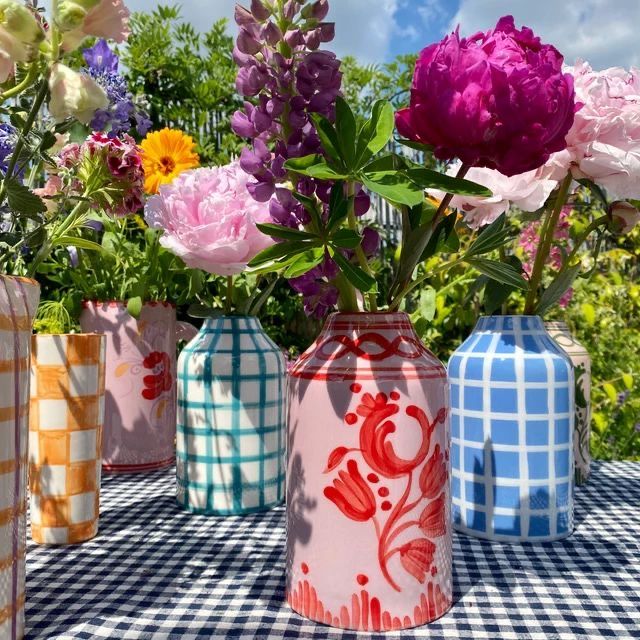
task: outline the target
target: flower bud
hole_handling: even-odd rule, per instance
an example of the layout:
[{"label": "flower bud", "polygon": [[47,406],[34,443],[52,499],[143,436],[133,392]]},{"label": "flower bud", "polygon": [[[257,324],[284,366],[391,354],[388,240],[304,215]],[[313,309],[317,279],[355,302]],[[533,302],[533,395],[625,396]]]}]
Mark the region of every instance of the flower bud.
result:
[{"label": "flower bud", "polygon": [[321,41],[321,34],[320,29],[314,29],[304,35],[304,41],[308,49],[313,51],[318,49],[320,45]]},{"label": "flower bud", "polygon": [[251,12],[255,19],[259,21],[264,21],[268,19],[271,15],[271,11],[265,6],[261,0],[252,0],[251,5]]},{"label": "flower bud", "polygon": [[62,1],[58,6],[54,17],[56,25],[58,26],[61,31],[71,31],[81,27],[87,15],[88,11],[76,2],[66,1]]},{"label": "flower bud", "polygon": [[244,28],[241,28],[236,41],[237,46],[240,52],[250,55],[254,55],[260,51],[261,47],[260,43]]},{"label": "flower bud", "polygon": [[237,25],[241,27],[248,25],[255,24],[256,20],[252,13],[245,8],[240,5],[236,4],[234,11],[234,19]]},{"label": "flower bud", "polygon": [[298,29],[290,29],[285,33],[284,38],[285,42],[292,48],[299,46],[303,43],[303,37],[302,32]]},{"label": "flower bud", "polygon": [[331,42],[335,37],[335,23],[331,22],[332,23],[323,23],[319,25],[320,37],[320,41],[323,43]]},{"label": "flower bud", "polygon": [[269,45],[274,46],[282,40],[283,35],[281,31],[275,23],[269,21],[264,27],[262,32],[262,36]]},{"label": "flower bud", "polygon": [[288,21],[293,20],[298,11],[300,6],[299,3],[293,0],[288,0],[284,7],[284,16]]},{"label": "flower bud", "polygon": [[319,0],[312,5],[312,17],[320,21],[324,20],[328,13],[329,9],[329,5],[328,0]]},{"label": "flower bud", "polygon": [[44,32],[33,13],[24,5],[13,0],[0,0],[0,24],[12,35],[25,44],[35,44],[41,42],[44,38]]},{"label": "flower bud", "polygon": [[70,116],[74,117],[83,124],[88,124],[92,119],[96,110],[106,108],[109,103],[108,97],[102,88],[91,78],[87,75],[81,74],[60,63],[55,63],[52,68],[49,83],[51,97],[49,103],[49,111],[54,119],[59,122]]},{"label": "flower bud", "polygon": [[630,232],[636,225],[640,223],[640,212],[635,206],[628,202],[622,201],[614,201],[609,207],[608,213],[610,220],[610,230],[614,233],[626,234]]}]

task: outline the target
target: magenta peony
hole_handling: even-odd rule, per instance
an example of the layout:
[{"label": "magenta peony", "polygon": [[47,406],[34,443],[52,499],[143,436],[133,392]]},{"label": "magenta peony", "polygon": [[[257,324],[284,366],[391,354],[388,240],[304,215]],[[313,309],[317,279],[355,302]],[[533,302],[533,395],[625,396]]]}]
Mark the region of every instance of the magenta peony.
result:
[{"label": "magenta peony", "polygon": [[612,197],[620,199],[640,197],[640,70],[636,69],[629,71],[619,68],[611,68],[595,73],[586,62],[579,61],[572,70],[575,80],[576,97],[584,104],[576,115],[574,123],[567,136],[567,151],[558,155],[558,159],[565,162],[565,167],[570,166],[576,178],[588,178],[605,188]]},{"label": "magenta peony", "polygon": [[[495,170],[486,168],[471,168],[466,175],[467,179],[487,187],[491,190],[492,196],[487,198],[467,196],[453,196],[450,205],[464,215],[466,223],[473,228],[479,228],[492,222],[502,214],[509,211],[512,206],[516,206],[521,210],[529,212],[536,211],[543,207],[548,197],[558,184],[557,180],[549,176],[551,170],[545,166],[537,169],[512,176],[506,176]],[[446,195],[442,192],[430,191],[431,195],[440,201]],[[447,172],[454,176],[459,168],[459,163],[455,163]]]},{"label": "magenta peony", "polygon": [[417,62],[412,85],[410,107],[399,111],[396,117],[397,128],[402,136],[434,147],[436,157],[447,160],[457,157],[466,165],[493,168],[508,176],[514,175],[535,169],[545,163],[551,154],[566,148],[565,137],[573,122],[576,108],[572,75],[562,73],[563,56],[552,46],[542,43],[529,28],[516,29],[513,16],[505,16],[498,21],[494,30],[461,39],[457,31],[423,50]]},{"label": "magenta peony", "polygon": [[212,168],[200,168],[184,172],[169,184],[162,185],[158,194],[149,199],[145,208],[145,217],[150,227],[164,231],[160,241],[163,246],[177,255],[190,267],[225,276],[237,274],[243,271],[250,260],[260,251],[273,244],[273,240],[255,227],[256,222],[271,222],[268,207],[255,201],[246,189],[250,177],[241,168],[238,161],[225,166]]}]

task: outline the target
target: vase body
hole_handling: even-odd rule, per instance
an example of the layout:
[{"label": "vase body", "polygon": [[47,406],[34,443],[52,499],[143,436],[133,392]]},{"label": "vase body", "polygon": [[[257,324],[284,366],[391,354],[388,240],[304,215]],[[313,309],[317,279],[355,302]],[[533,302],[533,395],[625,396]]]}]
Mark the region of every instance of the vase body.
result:
[{"label": "vase body", "polygon": [[452,603],[452,572],[449,477],[448,391],[444,366],[422,345],[405,313],[340,314],[331,315],[317,340],[296,362],[289,375],[288,469],[287,482],[287,601],[302,616],[337,627],[368,631],[403,629],[427,623],[444,614]]},{"label": "vase body", "polygon": [[105,365],[105,336],[101,334],[68,334],[64,335],[36,335],[32,337],[31,372],[31,403],[29,425],[30,513],[32,539],[39,544],[75,544],[94,538],[98,530],[99,503],[102,455],[101,438],[104,413]]},{"label": "vase body", "polygon": [[286,396],[286,372],[283,354],[263,330],[255,317],[225,316],[206,320],[199,333],[181,352],[178,365],[177,478],[177,502],[192,512],[220,515],[242,514],[271,508],[283,501],[285,484]]},{"label": "vase body", "polygon": [[176,347],[184,325],[176,322],[176,309],[168,303],[154,302],[144,304],[139,318],[132,318],[123,302],[84,302],[80,322],[83,331],[89,333],[104,333],[106,337],[105,412],[103,430],[103,469],[112,472],[136,472],[156,469],[171,465],[175,459],[176,381]]},{"label": "vase body", "polygon": [[26,505],[29,393],[29,369],[31,325],[39,300],[39,286],[34,280],[0,275],[0,638],[11,640],[22,638],[24,634],[25,566],[26,534]]},{"label": "vase body", "polygon": [[553,540],[567,537],[573,530],[573,457],[574,388],[573,371],[569,358],[547,333],[540,318],[533,316],[493,316],[480,318],[472,334],[451,357],[448,369],[451,393],[452,467],[452,485],[454,525],[457,530],[473,536],[512,542]]},{"label": "vase body", "polygon": [[591,359],[587,349],[576,340],[564,322],[547,322],[545,327],[551,336],[570,358],[574,368],[575,388],[575,416],[574,439],[575,481],[577,485],[585,484],[588,480],[590,474],[591,460],[590,448],[591,428]]}]

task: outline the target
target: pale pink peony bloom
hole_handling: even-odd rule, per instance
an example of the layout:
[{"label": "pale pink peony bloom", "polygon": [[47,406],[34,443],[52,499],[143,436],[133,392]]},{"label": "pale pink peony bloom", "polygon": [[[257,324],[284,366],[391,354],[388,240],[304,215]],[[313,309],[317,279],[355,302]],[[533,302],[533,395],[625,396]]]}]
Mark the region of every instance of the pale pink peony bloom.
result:
[{"label": "pale pink peony bloom", "polygon": [[609,208],[609,214],[611,218],[613,231],[624,234],[629,233],[636,225],[640,224],[640,212],[635,206],[628,202],[620,201],[616,201],[611,204]]},{"label": "pale pink peony bloom", "polygon": [[[545,167],[508,177],[493,169],[473,167],[466,173],[465,178],[489,188],[493,195],[489,197],[454,196],[450,206],[459,210],[464,216],[467,223],[473,228],[479,228],[494,221],[503,213],[508,212],[512,205],[524,211],[536,211],[542,207],[558,182],[548,176],[549,170]],[[450,167],[447,173],[454,176],[461,165],[457,164]],[[445,196],[442,192],[430,191],[432,195],[439,199]]]},{"label": "pale pink peony bloom", "polygon": [[567,153],[554,159],[564,164],[566,170],[570,167],[575,178],[589,178],[605,189],[613,199],[636,198],[640,196],[640,70],[633,68],[629,71],[621,68],[610,68],[596,73],[585,61],[578,61],[571,71],[575,79],[576,100],[584,104],[576,114],[574,123],[567,136]]},{"label": "pale pink peony bloom", "polygon": [[60,63],[56,63],[52,67],[49,83],[50,92],[49,111],[54,120],[61,121],[70,116],[74,117],[83,124],[88,124],[92,119],[96,110],[107,107],[110,102],[105,92],[92,78],[85,74],[81,74]]},{"label": "pale pink peony bloom", "polygon": [[255,224],[261,222],[270,222],[268,207],[255,201],[246,189],[250,177],[241,168],[238,161],[222,167],[195,169],[181,173],[173,182],[161,186],[159,194],[148,199],[145,209],[145,217],[150,227],[164,230],[160,240],[163,246],[181,258],[187,266],[224,276],[237,274],[243,271],[250,260],[262,250],[273,244],[273,240],[259,231]]}]

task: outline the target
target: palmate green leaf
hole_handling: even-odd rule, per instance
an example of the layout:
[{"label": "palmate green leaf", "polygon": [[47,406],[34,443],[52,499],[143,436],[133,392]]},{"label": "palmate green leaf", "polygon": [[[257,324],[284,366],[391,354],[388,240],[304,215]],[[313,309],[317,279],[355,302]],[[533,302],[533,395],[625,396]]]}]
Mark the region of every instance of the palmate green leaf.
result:
[{"label": "palmate green leaf", "polygon": [[324,248],[319,247],[306,251],[295,258],[284,271],[283,276],[288,279],[298,277],[306,273],[320,264],[324,260],[325,254]]},{"label": "palmate green leaf", "polygon": [[490,197],[494,194],[487,188],[471,181],[446,175],[430,169],[424,168],[412,168],[405,171],[406,175],[418,185],[424,189],[437,189],[449,193],[460,195],[466,195],[480,197]]},{"label": "palmate green leaf", "polygon": [[287,240],[308,240],[317,238],[317,236],[311,233],[288,227],[281,225],[270,223],[256,223],[256,227],[263,233],[268,236]]},{"label": "palmate green leaf", "polygon": [[360,245],[362,238],[360,234],[353,230],[344,228],[345,229],[340,229],[330,237],[331,244],[338,248],[353,249]]},{"label": "palmate green leaf", "polygon": [[331,190],[329,208],[329,216],[326,227],[328,233],[332,233],[347,217],[349,208],[349,199],[344,192],[344,183],[341,181],[336,181]]},{"label": "palmate green leaf", "polygon": [[497,281],[526,291],[528,288],[528,283],[516,269],[510,265],[500,262],[489,260],[482,258],[473,258],[469,259],[465,259],[465,262],[480,272],[492,279]]},{"label": "palmate green leaf", "polygon": [[322,180],[346,180],[349,176],[338,172],[327,164],[324,158],[320,157],[315,164],[309,164],[307,160],[313,156],[306,156],[302,159],[306,162],[296,162],[298,159],[287,160],[284,165],[285,169],[290,170],[298,174]]},{"label": "palmate green leaf", "polygon": [[33,215],[38,213],[42,213],[46,211],[46,207],[41,198],[36,195],[28,188],[13,178],[5,178],[5,185],[9,206],[14,212],[26,215]]},{"label": "palmate green leaf", "polygon": [[311,154],[309,155],[289,159],[285,162],[285,167],[295,172],[300,172],[304,171],[309,167],[324,162],[324,157],[319,154]]},{"label": "palmate green leaf", "polygon": [[542,315],[558,302],[570,287],[580,272],[581,268],[581,264],[576,264],[560,271],[556,277],[549,286],[542,294],[535,310],[537,314]]},{"label": "palmate green leaf", "polygon": [[293,241],[287,241],[275,244],[265,249],[256,255],[248,264],[249,267],[259,267],[268,263],[284,258],[290,258],[304,252],[314,248],[323,246],[322,241],[302,240],[297,240]]},{"label": "palmate green leaf", "polygon": [[403,175],[397,172],[373,172],[371,173],[362,173],[360,177],[363,183],[368,190],[378,194],[384,198],[398,204],[403,204],[409,206],[414,206],[420,203],[424,200],[424,190]]},{"label": "palmate green leaf", "polygon": [[352,170],[355,170],[357,127],[355,117],[347,102],[339,95],[336,99],[336,108],[335,129],[344,160],[347,167]]},{"label": "palmate green leaf", "polygon": [[504,213],[489,225],[485,227],[471,245],[465,254],[466,258],[487,253],[496,249],[504,245],[510,237],[510,230],[505,227],[506,216]]},{"label": "palmate green leaf", "polygon": [[77,236],[68,236],[64,235],[53,239],[52,246],[75,246],[82,249],[100,252],[105,251],[104,247],[99,244],[85,238]]},{"label": "palmate green leaf", "polygon": [[311,114],[311,118],[326,155],[339,165],[344,166],[345,160],[338,135],[333,125],[328,119],[321,115],[317,114]]},{"label": "palmate green leaf", "polygon": [[377,286],[376,280],[370,276],[359,267],[352,264],[338,251],[331,251],[332,257],[338,266],[340,270],[352,285],[364,293],[376,290]]},{"label": "palmate green leaf", "polygon": [[384,148],[392,137],[394,126],[394,115],[393,106],[388,101],[380,100],[374,104],[371,117],[366,121],[361,130],[358,138],[356,150],[356,166],[360,166]]}]

